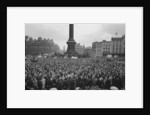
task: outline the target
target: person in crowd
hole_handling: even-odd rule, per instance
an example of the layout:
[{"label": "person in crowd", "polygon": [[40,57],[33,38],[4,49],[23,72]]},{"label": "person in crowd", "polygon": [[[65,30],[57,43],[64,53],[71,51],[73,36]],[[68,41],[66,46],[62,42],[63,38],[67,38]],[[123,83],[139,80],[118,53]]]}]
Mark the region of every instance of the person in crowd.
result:
[{"label": "person in crowd", "polygon": [[123,60],[122,63],[118,63],[121,61],[116,60],[106,61],[108,60],[100,59],[98,60],[90,58],[76,59],[77,60],[73,59],[59,57],[57,58],[50,57],[48,58],[44,58],[43,60],[29,61],[26,57],[25,64],[25,89],[28,90],[49,90],[52,88],[56,88],[59,90],[74,90],[78,87],[83,90],[87,90],[94,89],[104,89],[109,90],[111,86],[115,86],[116,87],[120,90],[125,88],[125,64]]}]

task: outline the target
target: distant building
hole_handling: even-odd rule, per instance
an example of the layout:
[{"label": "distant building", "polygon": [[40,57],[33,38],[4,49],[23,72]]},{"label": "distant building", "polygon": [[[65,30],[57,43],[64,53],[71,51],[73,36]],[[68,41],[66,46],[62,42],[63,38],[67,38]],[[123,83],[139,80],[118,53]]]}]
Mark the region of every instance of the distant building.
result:
[{"label": "distant building", "polygon": [[104,40],[101,42],[93,42],[92,47],[92,49],[94,53],[95,57],[99,57],[107,55],[112,53],[112,43],[113,42]]},{"label": "distant building", "polygon": [[25,55],[34,55],[45,54],[49,54],[54,53],[59,51],[59,46],[53,42],[53,40],[46,39],[42,39],[42,37],[39,37],[37,40],[32,38],[33,37],[25,36]]},{"label": "distant building", "polygon": [[83,55],[84,54],[84,50],[85,50],[84,46],[80,45],[80,43],[79,43],[75,45],[75,50],[79,55]]},{"label": "distant building", "polygon": [[93,42],[92,46],[93,56],[94,57],[98,57],[102,56],[102,43],[100,42]]},{"label": "distant building", "polygon": [[101,57],[103,52],[102,47],[102,42],[94,42],[92,45],[93,56],[96,57]]},{"label": "distant building", "polygon": [[112,44],[112,54],[115,55],[120,55],[124,56],[125,54],[125,35],[124,35],[120,37],[113,37],[111,38]]},{"label": "distant building", "polygon": [[111,38],[111,41],[108,41],[104,40],[101,42],[93,42],[92,45],[92,50],[94,53],[94,57],[99,57],[109,55],[115,55],[124,56],[125,54],[125,35],[121,36],[117,37],[117,36]]},{"label": "distant building", "polygon": [[93,55],[92,47],[86,47],[84,51],[84,55],[87,55],[88,57],[92,57]]},{"label": "distant building", "polygon": [[104,56],[108,55],[112,53],[112,42],[110,41],[103,40],[102,43],[102,48],[101,46],[102,50],[101,48],[102,52],[103,56]]}]

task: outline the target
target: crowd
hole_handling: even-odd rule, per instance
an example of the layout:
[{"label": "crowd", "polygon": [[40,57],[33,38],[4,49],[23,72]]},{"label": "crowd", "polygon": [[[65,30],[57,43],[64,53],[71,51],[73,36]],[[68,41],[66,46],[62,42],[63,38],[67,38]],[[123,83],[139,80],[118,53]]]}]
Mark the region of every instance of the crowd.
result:
[{"label": "crowd", "polygon": [[39,59],[35,61],[30,60],[26,58],[25,71],[25,89],[28,90],[49,90],[52,88],[54,88],[58,90],[77,90],[75,89],[84,90],[93,90],[91,89],[100,90],[108,90],[113,86],[120,90],[126,89],[125,88],[125,62],[123,61],[114,60],[108,61],[104,59],[81,58],[77,59],[73,59],[67,58],[65,59],[61,57],[62,58],[49,58],[51,57],[44,59]]}]

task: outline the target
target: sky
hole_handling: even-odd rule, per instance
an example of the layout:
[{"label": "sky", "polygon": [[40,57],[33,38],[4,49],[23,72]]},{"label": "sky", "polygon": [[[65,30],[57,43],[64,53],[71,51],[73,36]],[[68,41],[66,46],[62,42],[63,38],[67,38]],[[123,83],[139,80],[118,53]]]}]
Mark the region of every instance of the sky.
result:
[{"label": "sky", "polygon": [[[92,45],[92,43],[96,41],[101,42],[99,41],[105,40],[110,41],[112,36],[115,36],[115,34],[118,33],[116,36],[123,36],[121,35],[125,34],[125,24],[102,23],[103,24],[74,24],[74,39],[76,42],[82,44],[80,45],[85,45],[85,47],[93,46]],[[67,45],[66,42],[68,41],[69,37],[69,24],[59,24],[41,23],[28,23],[26,24],[25,25],[25,35],[27,35],[33,37],[33,39],[38,39],[36,38],[40,37],[48,39],[53,39],[54,42],[59,45],[60,49],[63,49],[65,46],[65,49],[67,49]]]}]

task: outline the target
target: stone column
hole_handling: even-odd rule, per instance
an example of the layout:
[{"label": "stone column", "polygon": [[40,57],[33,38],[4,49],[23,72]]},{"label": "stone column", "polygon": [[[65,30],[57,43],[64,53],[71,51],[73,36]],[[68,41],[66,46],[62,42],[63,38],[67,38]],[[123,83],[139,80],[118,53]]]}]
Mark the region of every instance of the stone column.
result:
[{"label": "stone column", "polygon": [[74,37],[74,25],[73,24],[69,24],[69,41],[72,41]]},{"label": "stone column", "polygon": [[75,56],[76,55],[75,46],[76,43],[74,39],[74,25],[73,24],[69,24],[69,38],[67,42],[68,46],[67,53],[70,57],[73,56]]}]

